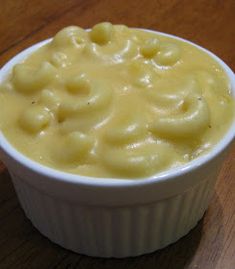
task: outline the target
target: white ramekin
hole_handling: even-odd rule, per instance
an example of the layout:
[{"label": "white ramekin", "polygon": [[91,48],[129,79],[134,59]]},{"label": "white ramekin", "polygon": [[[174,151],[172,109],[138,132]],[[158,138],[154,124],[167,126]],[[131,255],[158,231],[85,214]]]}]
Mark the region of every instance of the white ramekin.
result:
[{"label": "white ramekin", "polygon": [[[207,154],[200,157],[183,166],[159,174],[145,179],[114,179],[90,178],[58,171],[44,166],[31,160],[16,150],[0,132],[0,157],[9,170],[19,200],[27,216],[41,233],[54,242],[66,248],[82,254],[103,257],[121,257],[134,256],[155,251],[174,242],[189,232],[202,217],[208,205],[217,177],[219,169],[224,159],[228,148],[235,136],[235,120],[222,140]],[[0,82],[8,75],[14,65],[20,62],[31,53],[51,40],[46,40],[35,45],[18,54],[3,67],[0,72]],[[217,61],[227,74],[230,81],[233,96],[235,96],[235,75],[228,66],[216,56],[203,48],[183,39],[170,35],[158,33],[165,36],[169,36],[183,41],[192,44],[209,55]]]}]

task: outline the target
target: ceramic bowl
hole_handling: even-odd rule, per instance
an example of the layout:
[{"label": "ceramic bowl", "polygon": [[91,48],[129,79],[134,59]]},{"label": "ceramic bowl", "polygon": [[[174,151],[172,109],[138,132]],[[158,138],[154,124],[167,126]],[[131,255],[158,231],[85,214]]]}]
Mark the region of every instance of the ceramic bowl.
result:
[{"label": "ceramic bowl", "polygon": [[[169,245],[188,233],[198,222],[202,217],[208,206],[217,177],[218,173],[227,151],[235,135],[235,119],[226,134],[210,152],[184,165],[148,178],[135,180],[136,179],[91,178],[58,171],[40,164],[26,157],[15,149],[0,131],[0,157],[7,167],[12,178],[15,189],[22,207],[26,215],[40,232],[54,242],[65,248],[81,254],[102,257],[119,257],[135,256],[151,252]],[[7,63],[0,71],[0,83],[8,75],[14,65],[51,40],[45,40],[21,52]],[[227,74],[230,82],[233,96],[235,96],[235,75],[223,61],[209,51],[190,42],[174,36],[156,32],[159,34],[179,39],[192,44],[216,60]]]}]

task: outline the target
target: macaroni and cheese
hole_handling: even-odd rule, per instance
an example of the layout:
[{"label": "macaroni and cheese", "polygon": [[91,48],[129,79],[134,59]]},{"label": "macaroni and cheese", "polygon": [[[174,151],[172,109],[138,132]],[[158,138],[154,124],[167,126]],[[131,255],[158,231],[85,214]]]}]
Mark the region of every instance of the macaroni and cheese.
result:
[{"label": "macaroni and cheese", "polygon": [[200,49],[186,42],[159,34],[142,30],[132,29],[122,25],[113,25],[109,23],[100,23],[88,31],[76,26],[67,27],[58,32],[52,40],[29,56],[25,61],[14,66],[12,72],[0,87],[0,127],[6,138],[21,152],[30,158],[47,166],[64,171],[88,176],[101,177],[130,178],[145,177],[186,163],[211,149],[224,135],[231,123],[234,111],[234,103],[226,75],[217,62]]}]

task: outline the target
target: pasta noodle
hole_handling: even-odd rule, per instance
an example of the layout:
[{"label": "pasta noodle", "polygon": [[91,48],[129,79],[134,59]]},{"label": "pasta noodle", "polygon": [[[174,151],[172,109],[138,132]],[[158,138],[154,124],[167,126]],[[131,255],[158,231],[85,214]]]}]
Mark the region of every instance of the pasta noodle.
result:
[{"label": "pasta noodle", "polygon": [[71,173],[93,176],[124,178],[147,177],[187,162],[210,150],[223,136],[229,127],[234,116],[234,101],[230,93],[230,86],[223,70],[212,58],[197,47],[174,38],[151,32],[129,28],[123,25],[115,25],[105,22],[95,25],[89,32],[77,26],[67,27],[58,32],[50,42],[36,51],[21,63],[17,64],[9,76],[0,86],[0,127],[5,136],[22,153],[42,164]]},{"label": "pasta noodle", "polygon": [[13,80],[16,87],[18,89],[22,92],[26,93],[30,93],[33,91],[39,90],[43,88],[45,86],[54,78],[56,73],[56,69],[49,63],[47,62],[43,62],[38,71],[33,68],[24,64],[20,64],[16,65],[13,71]]}]

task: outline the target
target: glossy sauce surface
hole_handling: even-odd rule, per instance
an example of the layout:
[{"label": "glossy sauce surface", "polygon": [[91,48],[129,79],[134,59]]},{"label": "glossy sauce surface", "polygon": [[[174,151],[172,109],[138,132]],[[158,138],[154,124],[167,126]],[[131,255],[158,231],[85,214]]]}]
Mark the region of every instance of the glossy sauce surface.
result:
[{"label": "glossy sauce surface", "polygon": [[34,53],[23,62],[15,66],[8,80],[1,85],[0,94],[0,127],[7,139],[20,151],[32,159],[51,167],[68,172],[97,177],[135,178],[148,176],[186,163],[211,149],[224,135],[232,121],[234,112],[234,102],[230,92],[230,86],[223,70],[212,58],[194,46],[178,40],[157,34],[106,23],[97,24],[89,33],[76,26],[63,29],[54,37],[52,41]]}]

